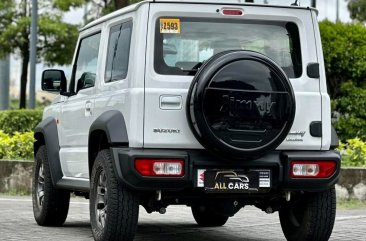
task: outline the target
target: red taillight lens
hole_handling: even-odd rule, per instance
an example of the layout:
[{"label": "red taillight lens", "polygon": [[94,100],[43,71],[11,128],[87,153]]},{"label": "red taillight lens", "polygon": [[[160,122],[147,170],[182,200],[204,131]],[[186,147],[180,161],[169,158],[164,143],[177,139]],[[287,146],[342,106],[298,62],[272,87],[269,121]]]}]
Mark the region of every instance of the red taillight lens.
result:
[{"label": "red taillight lens", "polygon": [[333,175],[336,170],[336,162],[332,161],[292,161],[291,163],[290,176],[293,178],[328,178]]},{"label": "red taillight lens", "polygon": [[135,168],[140,175],[145,176],[167,176],[180,177],[184,176],[184,160],[177,159],[136,159],[135,162]]},{"label": "red taillight lens", "polygon": [[244,14],[243,10],[239,9],[223,9],[222,12],[223,15],[230,15],[239,16],[244,15]]}]

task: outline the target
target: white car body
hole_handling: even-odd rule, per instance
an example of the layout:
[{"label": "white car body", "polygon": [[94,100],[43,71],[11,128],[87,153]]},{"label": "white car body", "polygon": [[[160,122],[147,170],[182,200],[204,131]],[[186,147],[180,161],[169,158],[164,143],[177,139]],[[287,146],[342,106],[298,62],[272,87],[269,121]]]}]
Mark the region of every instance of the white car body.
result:
[{"label": "white car body", "polygon": [[[214,4],[207,1],[154,1],[150,0],[133,5],[90,23],[81,30],[78,45],[82,39],[95,33],[101,32],[101,36],[97,66],[95,87],[81,90],[76,95],[69,97],[57,96],[52,104],[45,109],[43,118],[54,117],[58,120],[58,132],[60,148],[60,159],[64,179],[72,179],[76,178],[87,181],[89,177],[88,156],[88,141],[89,129],[94,120],[108,110],[118,110],[123,114],[127,129],[130,148],[203,149],[192,133],[186,120],[186,98],[193,76],[160,75],[156,73],[153,66],[155,25],[158,18],[162,16],[173,16],[188,17],[199,16],[203,18],[232,18],[246,20],[275,20],[293,22],[298,26],[301,43],[302,63],[302,77],[290,79],[296,100],[296,113],[292,128],[287,138],[278,146],[277,150],[329,150],[331,142],[330,99],[327,92],[322,48],[317,20],[317,13],[315,9],[298,7],[258,6],[254,4],[240,4],[236,1],[218,1]],[[106,65],[109,32],[113,25],[131,20],[133,24],[129,58],[128,73],[126,78],[109,83],[105,83],[104,76]],[[226,16],[217,13],[216,9],[234,8],[241,8],[245,14],[241,16]],[[306,75],[308,63],[319,63],[320,78],[311,78]],[[322,137],[315,137],[310,134],[309,126],[313,122],[322,122]],[[78,46],[75,53],[74,62],[76,61]]]}]

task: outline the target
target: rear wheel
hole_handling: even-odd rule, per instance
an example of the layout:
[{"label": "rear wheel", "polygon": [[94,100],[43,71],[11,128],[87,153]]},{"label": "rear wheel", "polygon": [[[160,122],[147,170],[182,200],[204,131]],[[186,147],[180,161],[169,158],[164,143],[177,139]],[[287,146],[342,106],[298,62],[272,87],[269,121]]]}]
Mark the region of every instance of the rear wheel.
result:
[{"label": "rear wheel", "polygon": [[296,200],[290,202],[279,211],[280,222],[285,236],[288,241],[328,241],[332,232],[335,220],[336,212],[336,195],[334,187],[324,192],[314,193],[308,193]]},{"label": "rear wheel", "polygon": [[91,179],[90,206],[90,214],[92,230],[95,241],[110,241],[115,240],[132,241],[136,233],[139,210],[139,201],[137,196],[119,182],[113,168],[112,157],[109,150],[103,150],[98,153],[92,170]]},{"label": "rear wheel", "polygon": [[66,220],[69,208],[70,195],[70,191],[56,189],[53,185],[51,177],[50,168],[48,160],[47,152],[45,147],[43,144],[38,150],[36,154],[33,172],[32,194],[33,208],[34,216],[37,223],[42,226],[61,226]]},{"label": "rear wheel", "polygon": [[216,213],[212,210],[208,208],[200,206],[193,206],[192,209],[192,213],[195,220],[199,226],[208,227],[212,227],[223,226],[227,221],[229,217]]}]

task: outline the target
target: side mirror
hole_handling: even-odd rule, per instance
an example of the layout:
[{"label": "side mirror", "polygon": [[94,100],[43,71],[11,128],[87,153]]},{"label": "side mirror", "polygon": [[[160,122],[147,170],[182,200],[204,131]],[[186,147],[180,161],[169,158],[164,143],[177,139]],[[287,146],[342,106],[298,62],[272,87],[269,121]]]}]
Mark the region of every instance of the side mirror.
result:
[{"label": "side mirror", "polygon": [[66,92],[67,84],[66,78],[63,70],[49,69],[51,70],[45,70],[42,74],[42,83],[41,81],[42,90],[46,91],[51,92],[63,93]]}]

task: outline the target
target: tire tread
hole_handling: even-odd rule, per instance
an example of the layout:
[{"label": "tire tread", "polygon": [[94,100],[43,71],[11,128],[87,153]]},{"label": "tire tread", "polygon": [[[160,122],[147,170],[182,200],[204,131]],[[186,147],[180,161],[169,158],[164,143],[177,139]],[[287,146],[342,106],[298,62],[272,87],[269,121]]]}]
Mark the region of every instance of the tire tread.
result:
[{"label": "tire tread", "polygon": [[[108,178],[109,175],[108,186],[108,205],[106,227],[107,229],[103,231],[97,230],[95,217],[93,209],[92,196],[90,202],[90,209],[93,233],[96,240],[114,241],[115,240],[132,241],[135,235],[137,227],[139,209],[138,202],[138,198],[120,182],[115,174],[112,161],[112,157],[109,150],[101,150],[98,154],[92,172],[92,177],[91,188],[94,188],[96,171],[98,167],[104,167]],[[113,209],[113,212],[108,211]]]},{"label": "tire tread", "polygon": [[336,212],[336,195],[334,187],[333,187],[328,190],[323,192],[315,193],[309,193],[304,195],[305,202],[304,206],[305,210],[305,215],[304,219],[300,225],[300,227],[294,227],[289,220],[288,209],[292,207],[286,204],[283,209],[280,210],[280,219],[282,228],[285,236],[288,241],[326,241],[330,238],[333,228],[335,220]]},{"label": "tire tread", "polygon": [[[50,167],[46,148],[43,144],[38,150],[36,154],[33,170],[32,193],[33,206],[34,216],[37,223],[41,226],[59,226],[63,225],[66,220],[68,214],[70,199],[70,192],[65,190],[61,190],[54,187],[52,181]],[[41,211],[39,208],[37,202],[36,193],[36,189],[39,165],[42,164],[39,162],[43,162],[44,174],[44,191],[45,195],[43,205]]]}]

